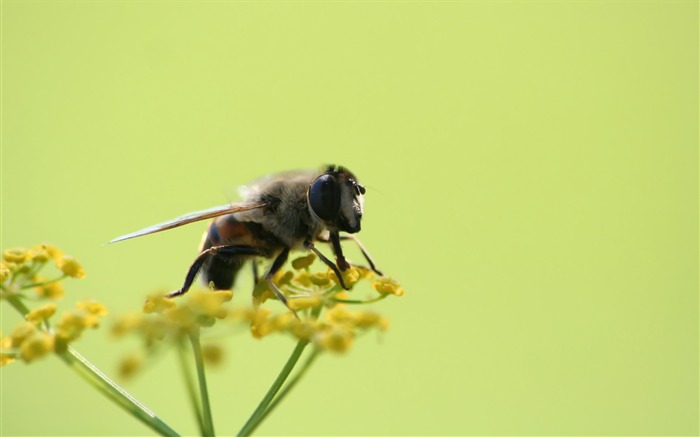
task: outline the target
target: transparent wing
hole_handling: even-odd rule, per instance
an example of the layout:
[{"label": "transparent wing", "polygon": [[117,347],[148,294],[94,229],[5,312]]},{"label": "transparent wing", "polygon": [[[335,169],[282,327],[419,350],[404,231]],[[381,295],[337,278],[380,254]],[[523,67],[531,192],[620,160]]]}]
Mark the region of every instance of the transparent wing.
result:
[{"label": "transparent wing", "polygon": [[225,205],[189,213],[169,221],[148,227],[138,231],[120,236],[107,243],[108,244],[138,237],[163,231],[175,228],[183,225],[224,215],[231,214],[261,208],[268,204],[264,202],[253,202],[241,204]]}]

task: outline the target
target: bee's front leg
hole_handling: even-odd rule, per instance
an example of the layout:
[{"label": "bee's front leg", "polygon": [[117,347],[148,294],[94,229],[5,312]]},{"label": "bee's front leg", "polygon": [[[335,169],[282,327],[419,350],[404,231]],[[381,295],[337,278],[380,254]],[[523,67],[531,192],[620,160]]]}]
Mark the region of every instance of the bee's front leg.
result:
[{"label": "bee's front leg", "polygon": [[349,290],[349,287],[345,283],[340,270],[337,265],[330,260],[318,250],[309,238],[303,243],[305,247],[313,252],[323,262],[330,268],[334,271],[339,281],[339,283],[344,289]]}]

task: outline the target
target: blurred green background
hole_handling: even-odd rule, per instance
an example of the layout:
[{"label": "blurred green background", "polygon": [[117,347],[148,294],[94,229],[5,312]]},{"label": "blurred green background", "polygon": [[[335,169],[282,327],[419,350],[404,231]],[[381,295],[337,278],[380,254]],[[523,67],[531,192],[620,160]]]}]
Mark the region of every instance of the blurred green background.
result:
[{"label": "blurred green background", "polygon": [[[258,432],[268,434],[698,435],[698,2],[631,2],[23,2],[3,1],[2,6],[2,248],[51,242],[84,262],[89,278],[67,283],[67,306],[85,296],[101,300],[115,315],[139,307],[148,291],[178,288],[206,223],[105,247],[111,238],[186,212],[226,203],[237,186],[269,172],[338,163],[351,168],[368,188],[362,238],[382,269],[403,282],[407,295],[374,306],[393,323],[386,335],[362,337],[347,356],[322,356],[305,381]],[[88,387],[54,357],[27,366],[19,363],[2,369],[2,435],[125,435],[151,432]],[[225,339],[228,364],[210,374],[216,428],[222,435],[236,432],[273,380],[294,345],[286,336],[256,341],[243,333]],[[124,386],[181,433],[196,433],[174,354],[166,356]],[[136,344],[112,342],[105,330],[86,333],[77,348],[110,375]],[[2,303],[2,329],[7,333],[20,319]],[[241,285],[235,300],[247,303],[250,288]]]}]

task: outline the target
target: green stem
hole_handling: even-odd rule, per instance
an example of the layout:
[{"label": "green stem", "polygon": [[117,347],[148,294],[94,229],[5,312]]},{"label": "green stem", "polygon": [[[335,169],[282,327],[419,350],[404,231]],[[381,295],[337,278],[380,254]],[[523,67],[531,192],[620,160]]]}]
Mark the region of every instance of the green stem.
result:
[{"label": "green stem", "polygon": [[274,399],[273,401],[264,412],[260,420],[261,423],[287,395],[294,387],[303,376],[321,352],[321,348],[315,347],[302,366],[294,376],[284,387]]},{"label": "green stem", "polygon": [[185,345],[182,341],[177,346],[177,350],[180,361],[181,367],[187,390],[192,406],[201,434],[204,435],[204,422],[202,417],[202,413],[197,392],[192,376],[188,362],[185,355]]},{"label": "green stem", "polygon": [[49,280],[37,283],[29,283],[22,286],[18,289],[22,290],[30,288],[38,287],[47,285],[65,279],[68,275],[64,274],[64,275],[58,277],[54,279]]},{"label": "green stem", "polygon": [[[85,358],[71,347],[67,346],[65,350],[57,350],[55,354],[87,382],[115,403],[154,431],[165,436],[175,436],[180,435],[171,428],[121,387],[116,384]],[[30,311],[16,295],[9,295],[4,297],[23,317]]]},{"label": "green stem", "polygon": [[299,340],[295,348],[281,371],[256,409],[238,433],[239,436],[247,436],[251,434],[260,423],[265,414],[265,412],[284,383],[299,359],[304,349],[310,343],[306,340]]},{"label": "green stem", "polygon": [[[267,415],[267,411],[282,386],[286,380],[301,356],[305,347],[309,344],[309,340],[299,340],[295,348],[277,377],[264,397],[258,406],[238,433],[239,436],[247,436],[252,433]],[[317,307],[312,310],[310,317],[317,320],[323,307]]]},{"label": "green stem", "polygon": [[57,352],[58,356],[85,380],[115,403],[131,414],[154,431],[164,436],[178,436],[179,434],[158,418],[158,417],[122,388],[112,381],[91,363],[71,347],[69,345],[65,352]]},{"label": "green stem", "polygon": [[387,294],[383,294],[375,298],[366,300],[352,300],[336,298],[331,298],[331,300],[338,303],[355,304],[369,304],[374,303],[380,301],[384,299],[389,295]]},{"label": "green stem", "polygon": [[199,340],[199,331],[190,334],[190,339],[195,358],[196,367],[199,384],[202,409],[203,429],[202,434],[206,436],[214,436],[214,430],[211,410],[208,393],[205,374],[203,357]]}]

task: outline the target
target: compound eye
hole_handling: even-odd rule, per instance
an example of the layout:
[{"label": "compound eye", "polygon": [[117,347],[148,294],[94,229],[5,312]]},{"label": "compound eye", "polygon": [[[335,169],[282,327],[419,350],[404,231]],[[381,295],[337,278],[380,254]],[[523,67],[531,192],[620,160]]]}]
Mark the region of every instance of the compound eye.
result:
[{"label": "compound eye", "polygon": [[314,213],[321,219],[325,221],[330,221],[336,218],[340,207],[340,187],[334,176],[325,173],[314,180],[310,187],[308,196],[310,206]]}]

